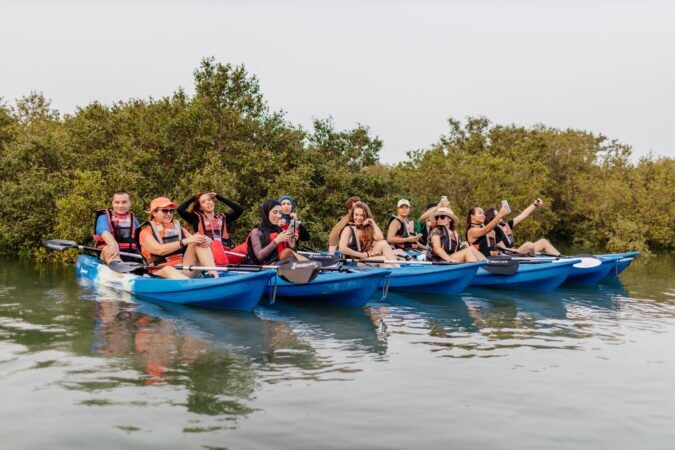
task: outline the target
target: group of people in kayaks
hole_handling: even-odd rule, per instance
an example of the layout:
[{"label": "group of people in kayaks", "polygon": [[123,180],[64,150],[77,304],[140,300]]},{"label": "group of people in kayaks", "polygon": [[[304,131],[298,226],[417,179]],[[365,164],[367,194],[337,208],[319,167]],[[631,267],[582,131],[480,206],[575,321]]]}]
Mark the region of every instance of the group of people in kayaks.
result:
[{"label": "group of people in kayaks", "polygon": [[[264,201],[261,206],[261,222],[251,230],[243,243],[235,245],[231,242],[228,227],[240,217],[244,210],[240,205],[214,192],[203,192],[187,199],[179,206],[167,197],[157,197],[150,202],[147,220],[141,225],[131,210],[131,200],[128,191],[118,191],[113,194],[111,208],[96,211],[94,237],[104,263],[126,260],[124,253],[140,254],[149,267],[148,272],[154,276],[171,279],[194,278],[202,272],[180,269],[176,266],[200,266],[211,267],[244,263],[264,265],[277,263],[291,258],[306,259],[298,251],[300,243],[308,240],[310,235],[304,223],[298,219],[294,199],[287,195]],[[463,241],[458,231],[459,220],[450,207],[447,197],[441,197],[440,201],[429,203],[417,223],[410,218],[411,206],[409,200],[401,199],[397,202],[395,215],[390,215],[385,235],[374,219],[369,206],[358,197],[350,197],[345,204],[346,213],[331,230],[328,243],[328,254],[339,252],[344,257],[386,266],[413,257],[432,261],[467,262],[480,261],[504,253],[534,255],[539,252],[557,256],[561,254],[545,239],[525,243],[516,248],[512,230],[543,203],[539,198],[510,221],[504,219],[510,212],[508,205],[503,203],[501,209],[472,207],[467,214]],[[182,226],[175,216],[176,211],[191,228],[192,233]],[[217,211],[218,202],[226,205],[231,212],[225,213]],[[218,278],[218,270],[211,270],[208,275]]]}]

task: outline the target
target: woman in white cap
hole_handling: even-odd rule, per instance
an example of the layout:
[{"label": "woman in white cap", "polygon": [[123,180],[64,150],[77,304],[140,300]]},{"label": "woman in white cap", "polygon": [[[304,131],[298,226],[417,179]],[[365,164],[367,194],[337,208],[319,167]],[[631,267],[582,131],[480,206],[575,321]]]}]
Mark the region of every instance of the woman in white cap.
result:
[{"label": "woman in white cap", "polygon": [[406,251],[412,250],[416,248],[421,235],[414,232],[414,222],[408,219],[411,210],[410,203],[407,199],[400,199],[397,204],[397,214],[390,217],[387,232],[387,242],[396,248]]},{"label": "woman in white cap", "polygon": [[436,225],[431,231],[429,235],[429,246],[427,254],[427,258],[433,261],[460,262],[471,262],[482,261],[486,259],[484,255],[477,249],[470,247],[463,248],[459,234],[456,230],[458,220],[451,209],[444,207],[439,207],[433,213]]}]

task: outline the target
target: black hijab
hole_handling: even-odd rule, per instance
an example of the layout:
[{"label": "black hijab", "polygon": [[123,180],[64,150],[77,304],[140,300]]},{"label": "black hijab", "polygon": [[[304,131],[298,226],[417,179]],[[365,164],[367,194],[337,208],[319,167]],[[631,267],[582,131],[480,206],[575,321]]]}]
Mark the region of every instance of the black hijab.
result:
[{"label": "black hijab", "polygon": [[[277,206],[280,206],[280,202],[273,199],[267,199],[261,206],[261,223],[255,227],[262,232],[261,243],[263,247],[267,246],[270,242],[270,233],[281,233],[283,230],[278,226],[271,223],[269,219],[269,214],[272,209]],[[260,263],[255,256],[251,243],[247,239],[248,244],[247,251],[248,257],[252,262]],[[276,247],[273,253],[269,256],[269,261],[274,261],[278,259],[278,253]]]}]

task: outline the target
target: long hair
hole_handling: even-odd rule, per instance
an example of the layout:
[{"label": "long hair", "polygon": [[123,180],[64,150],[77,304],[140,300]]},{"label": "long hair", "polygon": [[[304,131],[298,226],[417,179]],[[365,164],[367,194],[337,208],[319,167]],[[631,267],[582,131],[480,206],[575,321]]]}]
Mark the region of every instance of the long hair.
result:
[{"label": "long hair", "polygon": [[474,205],[469,209],[469,211],[467,215],[466,222],[465,235],[468,241],[468,232],[471,227],[471,217],[479,207],[480,206]]},{"label": "long hair", "polygon": [[194,212],[201,213],[202,209],[200,203],[200,198],[204,195],[209,195],[209,193],[205,192],[201,192],[194,196],[193,204],[192,202],[191,207],[191,211]]},{"label": "long hair", "polygon": [[[358,227],[361,230],[363,238],[363,249],[370,249],[371,246],[374,240],[374,230],[373,226],[369,224],[370,225]],[[359,208],[363,210],[365,216],[363,220],[374,218],[367,204],[360,201],[356,201],[352,206],[349,212],[349,222],[353,224],[354,222],[354,213],[355,209]]]},{"label": "long hair", "polygon": [[361,198],[357,196],[350,196],[345,203],[345,207],[348,212],[352,209],[353,205],[357,202],[361,202]]},{"label": "long hair", "polygon": [[497,214],[497,210],[494,208],[488,208],[488,209],[484,211],[485,219],[485,223],[490,223],[495,218]]}]

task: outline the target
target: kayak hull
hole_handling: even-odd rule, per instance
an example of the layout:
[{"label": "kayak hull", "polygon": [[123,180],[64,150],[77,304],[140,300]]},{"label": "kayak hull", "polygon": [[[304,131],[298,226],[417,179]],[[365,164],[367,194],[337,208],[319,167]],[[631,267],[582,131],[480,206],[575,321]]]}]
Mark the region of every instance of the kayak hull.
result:
[{"label": "kayak hull", "polygon": [[276,274],[272,271],[264,271],[249,273],[237,273],[225,272],[218,278],[202,278],[183,280],[168,280],[114,272],[94,257],[82,255],[76,259],[76,273],[78,277],[89,280],[95,284],[130,293],[142,300],[154,302],[163,302],[212,308],[243,310],[250,311],[258,304],[269,281]]},{"label": "kayak hull", "polygon": [[593,267],[573,267],[571,273],[565,281],[565,284],[583,285],[594,285],[604,278],[609,275],[618,260],[621,259],[620,256],[609,255],[597,256],[601,263],[597,266]]},{"label": "kayak hull", "polygon": [[638,251],[631,252],[612,254],[598,255],[598,257],[603,257],[616,256],[620,257],[615,263],[613,268],[612,268],[607,276],[619,276],[621,272],[627,269],[634,259],[634,258],[640,254],[639,250]]},{"label": "kayak hull", "polygon": [[440,294],[456,294],[461,292],[466,289],[475,276],[478,270],[486,262],[477,262],[448,265],[403,265],[397,268],[391,268],[389,289],[400,291],[416,292]]},{"label": "kayak hull", "polygon": [[330,305],[357,308],[363,307],[380,287],[384,285],[385,279],[389,274],[389,269],[363,270],[356,269],[352,271],[346,271],[342,272],[332,271],[321,272],[314,280],[306,284],[292,284],[277,276],[271,279],[266,289],[267,296],[271,297],[276,287],[276,300],[298,301],[314,305]]},{"label": "kayak hull", "polygon": [[564,282],[571,273],[573,264],[580,262],[578,259],[571,259],[562,261],[548,263],[526,264],[520,264],[516,273],[511,275],[496,275],[489,272],[483,268],[479,268],[470,285],[484,287],[544,291],[554,290]]}]

